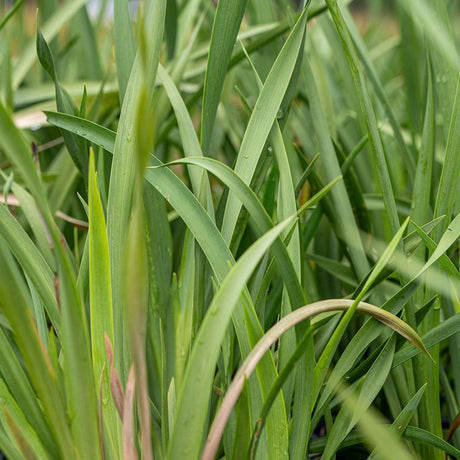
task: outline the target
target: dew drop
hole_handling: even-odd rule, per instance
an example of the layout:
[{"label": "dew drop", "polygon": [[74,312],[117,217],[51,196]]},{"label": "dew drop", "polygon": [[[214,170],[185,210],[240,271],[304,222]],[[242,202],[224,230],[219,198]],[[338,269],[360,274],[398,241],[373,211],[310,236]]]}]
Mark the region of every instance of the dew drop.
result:
[{"label": "dew drop", "polygon": [[440,74],[442,75],[438,75],[436,79],[436,82],[440,84],[444,84],[447,83],[447,76],[444,74]]}]

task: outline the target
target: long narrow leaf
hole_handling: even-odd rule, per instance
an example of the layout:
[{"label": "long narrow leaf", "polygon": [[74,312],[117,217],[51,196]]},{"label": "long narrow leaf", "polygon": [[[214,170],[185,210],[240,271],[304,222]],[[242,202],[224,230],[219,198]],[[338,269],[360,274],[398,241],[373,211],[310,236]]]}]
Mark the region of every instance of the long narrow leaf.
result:
[{"label": "long narrow leaf", "polygon": [[[192,351],[184,378],[184,388],[187,388],[187,392],[182,392],[178,402],[177,411],[168,455],[168,459],[192,458],[198,458],[199,451],[204,433],[205,418],[208,401],[208,391],[202,389],[211,388],[214,370],[219,352],[219,348],[237,301],[249,277],[262,256],[280,233],[292,223],[292,219],[288,219],[271,230],[245,253],[226,277],[215,297],[202,324]],[[188,436],[189,442],[185,443],[181,442],[184,436]]]}]

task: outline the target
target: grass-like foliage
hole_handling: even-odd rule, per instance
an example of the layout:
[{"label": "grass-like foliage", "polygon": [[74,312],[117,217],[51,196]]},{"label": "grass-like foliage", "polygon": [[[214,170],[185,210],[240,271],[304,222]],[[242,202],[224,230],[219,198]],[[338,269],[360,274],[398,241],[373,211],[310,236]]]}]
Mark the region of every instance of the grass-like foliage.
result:
[{"label": "grass-like foliage", "polygon": [[82,0],[37,0],[37,6],[20,0],[1,3],[0,22],[0,449],[8,459],[124,460],[267,459],[444,459],[446,454],[460,459],[460,264],[460,117],[459,2],[443,0],[348,1],[344,0],[144,0],[134,9],[128,0],[101,1],[95,11]]}]

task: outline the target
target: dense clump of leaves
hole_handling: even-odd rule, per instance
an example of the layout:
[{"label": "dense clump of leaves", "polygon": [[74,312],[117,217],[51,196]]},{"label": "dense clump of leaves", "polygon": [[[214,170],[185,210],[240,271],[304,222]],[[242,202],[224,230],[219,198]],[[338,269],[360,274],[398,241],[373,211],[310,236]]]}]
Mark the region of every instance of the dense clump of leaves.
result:
[{"label": "dense clump of leaves", "polygon": [[444,0],[400,0],[390,7],[383,2],[259,0],[210,1],[147,0],[132,12],[128,0],[115,0],[112,19],[103,0],[92,17],[83,0],[61,2],[38,0],[38,15],[22,0],[0,11],[0,163],[2,182],[0,218],[0,448],[9,459],[156,459],[288,459],[358,457],[442,459],[446,453],[459,458],[458,409],[460,394],[459,304],[460,286],[458,243],[460,232],[458,173],[460,166],[460,92],[457,25],[460,7]]}]

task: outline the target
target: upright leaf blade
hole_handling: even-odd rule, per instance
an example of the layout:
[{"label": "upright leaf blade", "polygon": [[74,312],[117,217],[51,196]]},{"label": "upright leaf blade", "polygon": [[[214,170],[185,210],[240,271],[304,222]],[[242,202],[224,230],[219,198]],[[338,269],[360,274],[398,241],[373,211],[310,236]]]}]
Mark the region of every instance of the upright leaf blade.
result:
[{"label": "upright leaf blade", "polygon": [[[107,207],[107,221],[109,248],[111,261],[114,321],[114,344],[116,365],[123,379],[127,375],[129,363],[123,361],[127,354],[124,327],[121,289],[123,276],[124,244],[126,240],[134,186],[135,174],[135,167],[133,143],[133,138],[136,134],[137,112],[141,95],[141,87],[146,74],[149,80],[145,83],[147,92],[151,97],[155,82],[160,50],[162,41],[166,4],[165,0],[158,2],[149,2],[145,21],[147,34],[143,39],[149,46],[150,53],[147,57],[147,61],[143,63],[139,53],[134,62],[121,111],[119,124],[115,142]],[[149,103],[154,104],[150,98]]]},{"label": "upright leaf blade", "polygon": [[[254,244],[240,259],[224,280],[211,305],[201,326],[190,356],[185,375],[183,387],[188,389],[180,394],[167,458],[171,460],[186,458],[194,459],[198,457],[204,433],[209,391],[202,390],[211,388],[214,371],[221,343],[238,299],[249,277],[262,256],[280,233],[292,223],[292,217],[276,226]],[[188,443],[180,442],[187,435]],[[279,446],[271,446],[276,450]]]},{"label": "upright leaf blade", "polygon": [[[249,184],[259,161],[262,149],[267,139],[279,109],[294,69],[304,36],[307,17],[307,8],[305,8],[296,23],[289,37],[274,64],[258,98],[244,135],[235,166],[235,172],[242,178],[245,183]],[[231,242],[233,233],[241,207],[241,202],[230,192],[228,199],[222,225],[222,233],[226,241]]]},{"label": "upright leaf blade", "polygon": [[209,146],[213,127],[228,65],[232,54],[235,42],[247,3],[247,0],[234,0],[229,2],[227,1],[218,2],[212,32],[203,93],[203,102],[201,132],[201,142],[203,151],[206,156]]},{"label": "upright leaf blade", "polygon": [[110,365],[107,359],[105,345],[107,336],[113,343],[113,324],[112,291],[110,273],[110,265],[106,225],[101,200],[99,195],[93,155],[91,155],[90,160],[88,181],[89,185],[89,201],[88,205],[89,213],[89,275],[90,309],[91,350],[95,389],[99,387],[102,374],[102,387],[100,395],[107,404],[102,404],[103,418],[111,444],[112,455],[116,456],[121,453],[121,428],[119,424],[119,418],[111,394],[108,369]]}]

